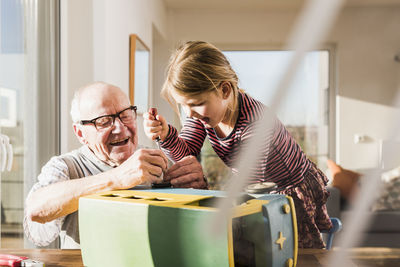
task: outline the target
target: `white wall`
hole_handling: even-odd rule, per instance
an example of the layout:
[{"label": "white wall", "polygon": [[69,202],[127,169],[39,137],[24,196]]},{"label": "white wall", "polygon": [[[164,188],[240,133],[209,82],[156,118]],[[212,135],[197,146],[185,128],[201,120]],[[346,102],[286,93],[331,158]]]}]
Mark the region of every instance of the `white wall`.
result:
[{"label": "white wall", "polygon": [[[378,167],[380,152],[379,140],[391,140],[394,126],[393,122],[399,123],[400,113],[398,109],[389,106],[341,96],[337,100],[337,105],[339,108],[338,117],[340,121],[340,126],[337,130],[338,134],[338,143],[337,141],[338,150],[343,152],[339,154],[339,161],[350,168],[359,169]],[[362,135],[365,140],[357,144],[354,141],[354,135]]]},{"label": "white wall", "polygon": [[[379,148],[379,140],[386,140],[391,138],[392,127],[395,117],[399,118],[398,110],[393,108],[393,102],[400,88],[399,83],[400,63],[394,61],[394,55],[400,51],[400,7],[393,8],[349,8],[341,16],[331,37],[332,41],[337,43],[337,66],[338,70],[337,81],[338,86],[337,117],[337,160],[349,168],[364,168],[377,167],[379,162],[377,155]],[[367,137],[366,142],[355,144],[353,140],[356,133]]]},{"label": "white wall", "polygon": [[94,44],[94,80],[103,80],[116,85],[122,88],[128,92],[129,82],[129,34],[136,33],[152,51],[152,25],[154,24],[161,34],[165,34],[166,28],[166,10],[163,10],[163,1],[119,0],[110,1],[106,0],[96,0],[93,9],[94,35],[93,40]]},{"label": "white wall", "polygon": [[164,116],[168,122],[175,125],[179,125],[179,119],[167,101],[160,97],[161,90],[165,79],[165,72],[167,65],[171,52],[170,45],[166,39],[161,36],[155,28],[153,31],[153,83],[152,102],[152,106],[157,107],[160,115],[161,114]]},{"label": "white wall", "polygon": [[72,122],[69,115],[70,105],[74,90],[93,81],[93,23],[92,0],[61,0],[60,9],[60,55],[60,84],[61,82],[60,102],[61,108],[60,113],[61,119],[60,123],[61,147],[61,154],[79,146],[79,144],[72,130]]},{"label": "white wall", "polygon": [[[175,125],[177,120],[166,102],[158,97],[164,77],[164,71],[170,53],[178,41],[189,40],[205,40],[213,43],[222,48],[241,47],[245,49],[278,47],[284,44],[296,19],[297,10],[277,10],[273,11],[261,10],[209,10],[179,9],[167,10],[162,0],[143,1],[137,0],[83,0],[62,0],[62,43],[62,127],[62,153],[78,146],[72,132],[68,113],[71,96],[74,89],[94,80],[101,80],[118,85],[128,93],[128,35],[136,32],[151,50],[151,94],[150,104],[154,104]],[[400,51],[400,6],[398,7],[354,7],[343,10],[325,43],[335,46],[337,67],[335,71],[336,99],[336,160],[347,168],[360,168],[373,167],[377,164],[376,153],[379,139],[388,139],[390,135],[381,129],[388,129],[387,120],[395,111],[392,103],[399,88],[400,63],[394,61],[393,56]],[[354,134],[360,134],[368,137],[366,143],[353,144]],[[139,137],[142,144],[151,145],[140,130]],[[138,128],[142,129],[140,120]]]},{"label": "white wall", "polygon": [[[62,147],[60,152],[64,153],[79,146],[72,131],[69,115],[70,102],[75,89],[93,81],[104,81],[120,87],[128,94],[129,86],[129,35],[136,33],[152,51],[153,27],[157,29],[161,36],[166,36],[166,10],[162,0],[149,0],[145,1],[139,0],[61,0],[61,96],[62,102],[61,119],[62,123],[61,132]],[[140,143],[151,144],[143,134],[141,121],[139,117],[139,137]],[[152,88],[152,82],[149,87]]]},{"label": "white wall", "polygon": [[[399,86],[400,63],[394,61],[393,56],[400,51],[400,7],[374,8],[370,7],[348,8],[342,11],[326,43],[335,45],[337,67],[336,71],[337,99],[337,132],[336,141],[337,145],[336,160],[344,166],[350,168],[360,168],[375,167],[378,162],[376,156],[379,140],[388,138],[389,134],[381,129],[387,129],[388,117],[394,117],[395,110],[392,103]],[[289,33],[297,14],[295,10],[279,11],[235,11],[175,9],[170,13],[172,43],[184,40],[203,40],[211,42],[220,47],[239,46],[246,49],[280,46],[284,43]],[[361,134],[369,137],[366,143],[354,144],[353,140],[354,134]]]}]

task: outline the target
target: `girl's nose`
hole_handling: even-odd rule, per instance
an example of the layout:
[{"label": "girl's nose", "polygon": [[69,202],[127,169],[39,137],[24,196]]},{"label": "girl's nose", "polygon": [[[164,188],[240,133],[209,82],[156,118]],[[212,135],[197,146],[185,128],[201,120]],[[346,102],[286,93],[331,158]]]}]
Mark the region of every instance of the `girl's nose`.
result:
[{"label": "girl's nose", "polygon": [[187,117],[193,117],[194,113],[190,107],[186,106],[183,107],[185,113]]}]

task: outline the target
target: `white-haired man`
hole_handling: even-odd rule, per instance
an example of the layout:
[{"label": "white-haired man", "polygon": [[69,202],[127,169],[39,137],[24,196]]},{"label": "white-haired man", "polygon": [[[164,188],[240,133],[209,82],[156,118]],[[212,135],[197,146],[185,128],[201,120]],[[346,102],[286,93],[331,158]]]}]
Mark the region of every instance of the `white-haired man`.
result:
[{"label": "white-haired man", "polygon": [[26,202],[24,224],[25,235],[37,246],[47,246],[60,236],[60,248],[79,248],[78,209],[78,203],[79,197],[99,192],[120,189],[127,189],[145,183],[159,183],[162,172],[174,187],[184,187],[203,188],[207,186],[201,166],[194,157],[188,157],[167,170],[167,159],[163,152],[157,149],[136,149],[138,144],[136,116],[136,107],[130,105],[128,97],[121,89],[115,86],[101,82],[96,82],[77,90],[71,105],[71,112],[74,133],[82,145],[80,148],[69,153],[53,157],[42,169],[37,182],[29,192]]}]

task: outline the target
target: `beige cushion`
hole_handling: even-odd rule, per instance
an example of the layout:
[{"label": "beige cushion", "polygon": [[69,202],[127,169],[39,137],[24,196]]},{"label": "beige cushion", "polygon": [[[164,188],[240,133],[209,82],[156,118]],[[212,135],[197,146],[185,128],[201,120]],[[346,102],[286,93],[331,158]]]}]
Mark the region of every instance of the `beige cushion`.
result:
[{"label": "beige cushion", "polygon": [[396,168],[382,174],[382,180],[383,184],[382,191],[379,198],[377,200],[373,205],[372,208],[373,211],[396,211],[400,210],[400,167]]},{"label": "beige cushion", "polygon": [[350,170],[344,169],[333,161],[329,159],[327,161],[327,165],[331,173],[332,177],[332,181],[331,185],[334,187],[338,188],[340,190],[341,196],[347,200],[351,200],[354,194],[358,188],[357,188],[359,177],[360,179],[361,174]]}]

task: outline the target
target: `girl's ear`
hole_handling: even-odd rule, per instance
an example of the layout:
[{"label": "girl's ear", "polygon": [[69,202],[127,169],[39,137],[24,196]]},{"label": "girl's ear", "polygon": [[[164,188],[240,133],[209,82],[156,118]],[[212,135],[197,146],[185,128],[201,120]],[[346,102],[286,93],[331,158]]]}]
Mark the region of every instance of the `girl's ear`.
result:
[{"label": "girl's ear", "polygon": [[228,82],[222,82],[221,86],[221,90],[223,99],[227,99],[230,95],[232,92],[232,87],[230,83]]}]

